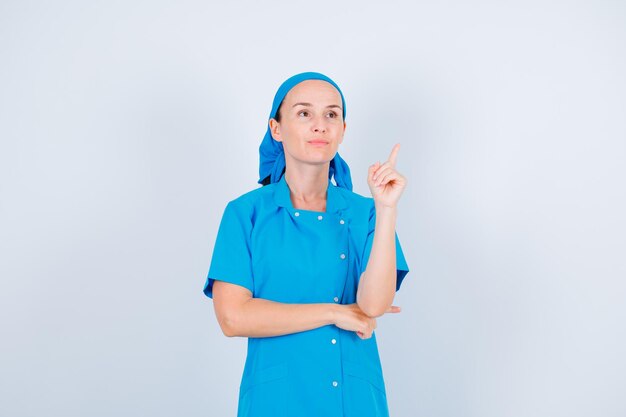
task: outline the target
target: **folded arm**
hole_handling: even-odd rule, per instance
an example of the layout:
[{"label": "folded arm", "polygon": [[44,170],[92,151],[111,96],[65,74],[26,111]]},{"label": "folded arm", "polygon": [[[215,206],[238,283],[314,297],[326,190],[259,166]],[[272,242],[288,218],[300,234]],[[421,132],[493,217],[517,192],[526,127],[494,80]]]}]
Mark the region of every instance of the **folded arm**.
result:
[{"label": "folded arm", "polygon": [[284,335],[313,329],[335,323],[335,314],[339,305],[331,303],[320,303],[300,304],[282,303],[260,298],[253,298],[249,290],[241,286],[217,280],[213,284],[214,306],[218,322],[224,334],[229,337],[266,337]]}]

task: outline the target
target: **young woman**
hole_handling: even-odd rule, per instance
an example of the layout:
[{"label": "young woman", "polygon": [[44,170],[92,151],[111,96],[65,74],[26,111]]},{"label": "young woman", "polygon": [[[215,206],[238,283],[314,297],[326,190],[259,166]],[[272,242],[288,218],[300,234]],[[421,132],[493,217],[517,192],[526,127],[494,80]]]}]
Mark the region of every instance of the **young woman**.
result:
[{"label": "young woman", "polygon": [[213,300],[217,319],[225,336],[248,337],[248,351],[239,391],[238,417],[348,417],[389,416],[385,386],[375,336],[376,318],[387,312],[399,312],[400,308],[392,305],[394,296],[409,270],[395,229],[398,201],[408,181],[394,169],[400,144],[395,145],[388,160],[369,167],[367,180],[373,198],[353,193],[349,167],[337,151],[344,137],[346,108],[343,94],[334,81],[319,72],[305,72],[286,79],[275,95],[266,134],[260,147],[260,187],[248,192],[227,203],[219,228],[204,291]]}]

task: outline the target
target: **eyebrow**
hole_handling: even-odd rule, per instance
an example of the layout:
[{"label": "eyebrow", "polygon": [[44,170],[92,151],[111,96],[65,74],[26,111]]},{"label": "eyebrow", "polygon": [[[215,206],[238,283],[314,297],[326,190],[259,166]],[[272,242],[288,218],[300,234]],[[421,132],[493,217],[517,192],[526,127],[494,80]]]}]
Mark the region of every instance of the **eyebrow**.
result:
[{"label": "eyebrow", "polygon": [[[312,106],[312,104],[311,103],[303,102],[297,102],[299,103],[295,103],[292,107],[295,107],[299,105],[308,106]],[[341,106],[333,104],[334,105],[330,105],[326,106],[326,108],[330,108],[335,107],[341,109]]]}]

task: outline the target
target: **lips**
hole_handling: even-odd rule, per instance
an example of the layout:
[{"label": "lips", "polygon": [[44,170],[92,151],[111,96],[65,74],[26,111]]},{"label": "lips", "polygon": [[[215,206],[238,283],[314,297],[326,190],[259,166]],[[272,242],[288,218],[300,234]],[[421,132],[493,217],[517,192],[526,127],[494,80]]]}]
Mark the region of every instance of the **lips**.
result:
[{"label": "lips", "polygon": [[329,142],[325,140],[319,139],[313,139],[315,140],[308,141],[308,143],[315,144],[328,144]]}]

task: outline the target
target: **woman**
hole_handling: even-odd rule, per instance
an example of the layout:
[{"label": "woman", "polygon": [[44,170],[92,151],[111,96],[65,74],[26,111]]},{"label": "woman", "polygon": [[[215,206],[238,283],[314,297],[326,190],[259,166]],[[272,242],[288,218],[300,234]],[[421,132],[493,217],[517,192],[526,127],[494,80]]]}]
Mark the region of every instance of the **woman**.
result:
[{"label": "woman", "polygon": [[275,95],[266,134],[260,147],[260,187],[227,203],[219,228],[204,291],[213,300],[218,322],[226,336],[248,337],[248,350],[239,392],[238,417],[349,417],[388,416],[385,386],[375,336],[376,318],[387,312],[399,312],[399,307],[391,306],[395,294],[409,270],[395,230],[397,203],[407,180],[394,169],[399,145],[394,146],[388,161],[369,166],[367,180],[373,199],[353,193],[349,167],[337,152],[345,131],[345,102],[341,89],[329,78],[317,72],[305,72],[286,79]]}]

